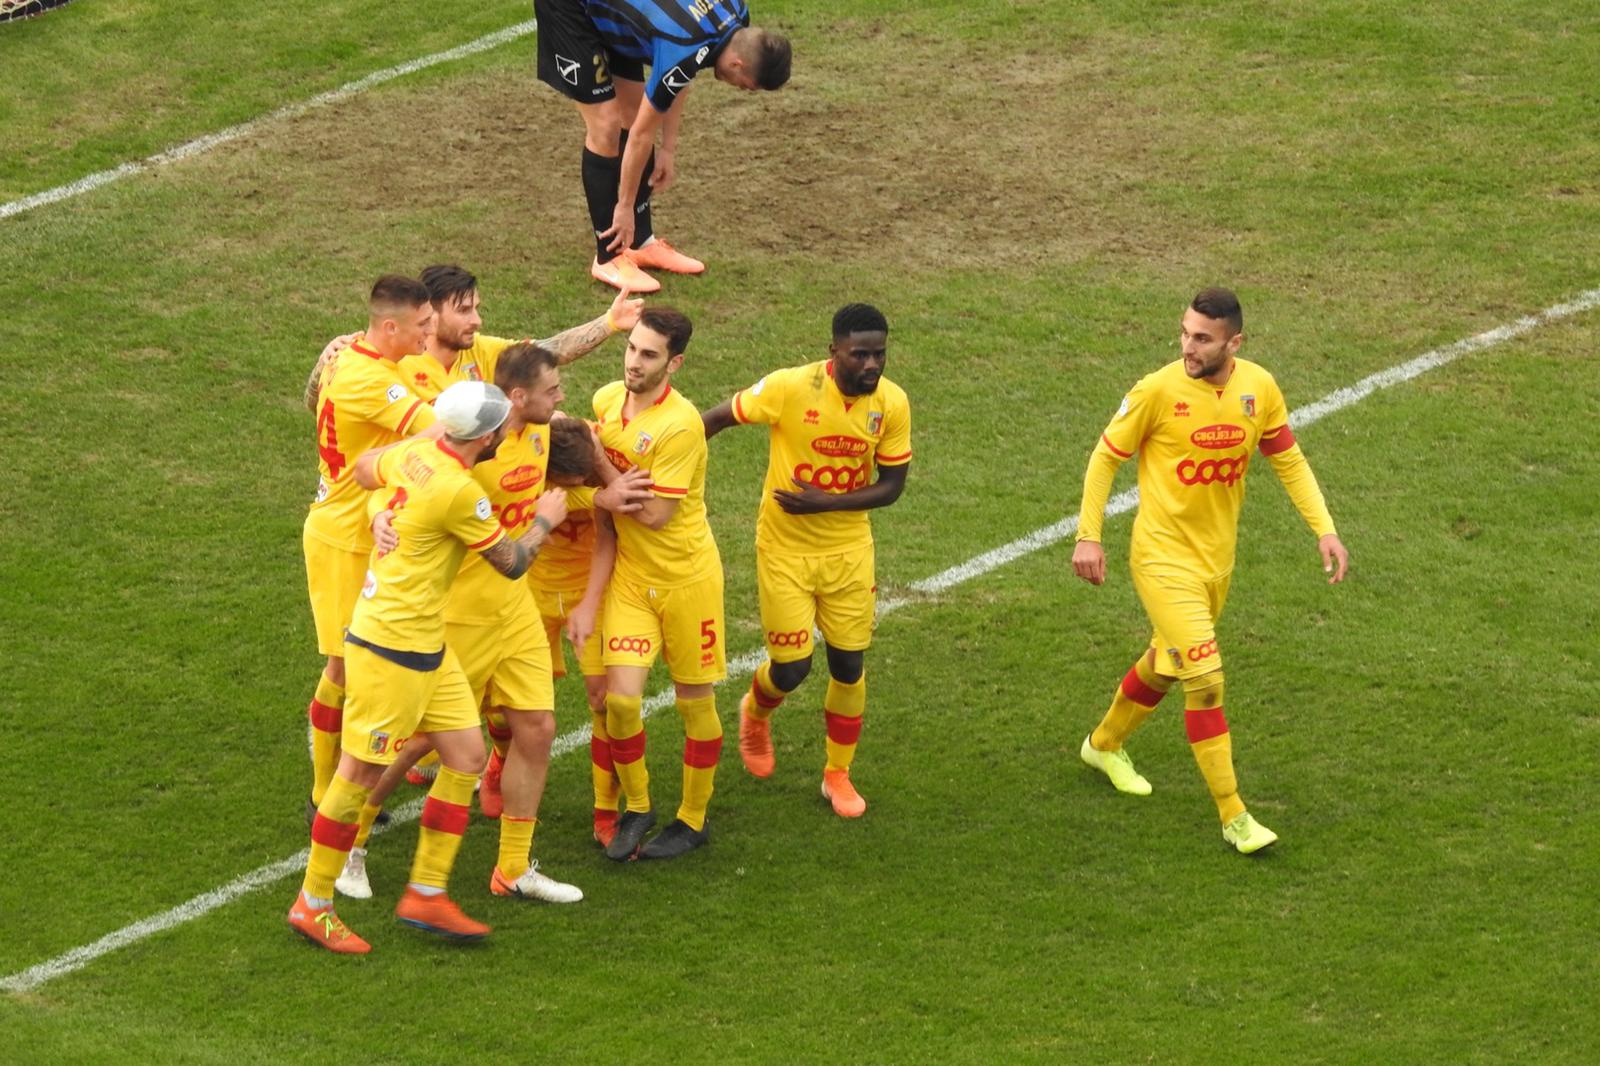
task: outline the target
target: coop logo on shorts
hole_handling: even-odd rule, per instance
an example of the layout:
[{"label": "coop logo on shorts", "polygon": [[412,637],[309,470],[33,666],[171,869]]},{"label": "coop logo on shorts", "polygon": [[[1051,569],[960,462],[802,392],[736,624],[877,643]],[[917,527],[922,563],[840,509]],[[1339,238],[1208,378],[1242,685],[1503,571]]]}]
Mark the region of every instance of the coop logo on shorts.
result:
[{"label": "coop logo on shorts", "polygon": [[650,638],[641,636],[611,637],[607,642],[607,648],[612,651],[623,652],[630,652],[642,655],[649,655],[652,649],[652,642]]},{"label": "coop logo on shorts", "polygon": [[369,569],[366,574],[361,592],[363,598],[371,599],[374,596],[378,588],[378,580],[373,572]]},{"label": "coop logo on shorts", "polygon": [[558,54],[555,57],[557,70],[561,78],[571,85],[576,86],[578,81],[577,74],[580,65],[578,61],[569,59]]},{"label": "coop logo on shorts", "polygon": [[1197,663],[1218,653],[1218,645],[1216,640],[1212,639],[1201,644],[1190,647],[1186,653],[1189,661]]},{"label": "coop logo on shorts", "polygon": [[1247,435],[1243,428],[1229,424],[1214,424],[1197,429],[1191,435],[1191,442],[1198,447],[1213,450],[1220,450],[1235,447],[1243,443]]},{"label": "coop logo on shorts", "polygon": [[488,497],[480,497],[475,507],[475,516],[482,520],[487,520],[493,515],[493,509]]},{"label": "coop logo on shorts", "polygon": [[810,629],[802,629],[797,631],[779,632],[768,630],[766,634],[768,644],[774,647],[804,648],[808,645],[811,638]]},{"label": "coop logo on shorts", "polygon": [[1190,457],[1177,464],[1176,474],[1180,482],[1186,485],[1200,485],[1219,484],[1231,486],[1241,479],[1248,464],[1248,456],[1204,459],[1198,463]]},{"label": "coop logo on shorts", "polygon": [[662,83],[671,95],[675,95],[680,91],[688,87],[690,83],[690,76],[684,72],[681,65],[672,68],[663,76]]},{"label": "coop logo on shorts", "polygon": [[407,391],[404,385],[396,383],[388,387],[386,395],[389,402],[395,402],[401,399],[405,396]]},{"label": "coop logo on shorts", "polygon": [[369,754],[380,756],[386,754],[389,748],[390,734],[382,731],[372,731],[369,735]]},{"label": "coop logo on shorts", "polygon": [[653,441],[653,437],[647,433],[641,432],[638,436],[634,445],[633,450],[636,455],[643,455],[649,448]]},{"label": "coop logo on shorts", "polygon": [[883,418],[883,412],[873,411],[868,414],[867,425],[867,434],[874,436],[878,435],[881,429]]}]

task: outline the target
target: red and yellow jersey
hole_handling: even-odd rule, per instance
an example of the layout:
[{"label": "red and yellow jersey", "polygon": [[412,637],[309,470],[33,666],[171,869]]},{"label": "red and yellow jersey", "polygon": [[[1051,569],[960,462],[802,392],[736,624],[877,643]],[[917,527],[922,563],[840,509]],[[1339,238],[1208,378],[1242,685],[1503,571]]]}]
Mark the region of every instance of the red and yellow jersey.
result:
[{"label": "red and yellow jersey", "polygon": [[774,489],[795,489],[797,481],[834,493],[845,493],[873,483],[875,466],[903,465],[912,459],[910,403],[902,389],[884,377],[871,395],[846,399],[833,381],[831,360],[775,371],[733,397],[732,410],[739,422],[770,425],[769,459],[757,521],[757,545],[764,551],[782,554],[836,553],[871,545],[870,517],[865,510],[790,516],[772,499]]},{"label": "red and yellow jersey", "polygon": [[366,492],[355,481],[350,471],[358,455],[424,429],[434,422],[433,410],[401,380],[396,364],[359,342],[343,350],[323,371],[316,426],[320,474],[319,485],[306,522],[306,533],[332,546],[354,552],[370,551],[372,540],[366,509]]},{"label": "red and yellow jersey", "polygon": [[594,394],[593,404],[600,439],[609,459],[621,471],[637,466],[650,471],[654,495],[679,501],[673,515],[661,529],[653,531],[628,515],[613,516],[619,540],[614,575],[646,587],[675,588],[701,579],[722,566],[706,514],[705,487],[708,448],[700,415],[694,404],[669,387],[655,404],[629,420],[621,414],[628,394],[622,381],[605,385]]},{"label": "red and yellow jersey", "polygon": [[[488,496],[492,512],[502,529],[513,539],[520,538],[532,526],[537,499],[544,490],[548,464],[549,426],[528,424],[515,433],[508,433],[492,459],[480,462],[472,468],[472,477]],[[464,559],[444,611],[446,622],[462,624],[497,624],[520,610],[534,610],[530,587],[523,581],[507,579],[480,556],[473,554]]]},{"label": "red and yellow jersey", "polygon": [[450,368],[443,367],[432,354],[425,352],[406,356],[398,362],[401,379],[421,397],[430,403],[450,385],[463,381],[483,381],[492,383],[498,359],[501,353],[516,341],[478,333],[471,347],[458,353]]},{"label": "red and yellow jersey", "polygon": [[[444,647],[444,607],[465,553],[485,550],[506,536],[481,485],[471,476],[465,463],[442,441],[420,439],[406,442],[380,455],[375,469],[383,486],[373,493],[374,501],[392,510],[400,545],[392,552],[372,560],[350,624],[350,633],[366,642],[399,651],[433,653]],[[521,583],[499,578],[504,584],[521,588]]]},{"label": "red and yellow jersey", "polygon": [[527,576],[530,583],[539,590],[579,596],[586,590],[595,542],[594,489],[586,487],[568,489],[568,516],[547,538]]},{"label": "red and yellow jersey", "polygon": [[[1141,379],[1127,395],[1096,448],[1116,463],[1138,454],[1139,510],[1134,526],[1130,561],[1136,565],[1167,567],[1214,578],[1231,572],[1248,465],[1256,447],[1277,464],[1292,458],[1305,475],[1296,485],[1284,479],[1296,506],[1318,535],[1334,532],[1319,490],[1296,446],[1283,396],[1271,374],[1256,363],[1236,358],[1234,371],[1223,389],[1187,375],[1181,358]],[[1080,515],[1079,539],[1099,540],[1105,494],[1094,507],[1086,484],[1084,511]]]}]

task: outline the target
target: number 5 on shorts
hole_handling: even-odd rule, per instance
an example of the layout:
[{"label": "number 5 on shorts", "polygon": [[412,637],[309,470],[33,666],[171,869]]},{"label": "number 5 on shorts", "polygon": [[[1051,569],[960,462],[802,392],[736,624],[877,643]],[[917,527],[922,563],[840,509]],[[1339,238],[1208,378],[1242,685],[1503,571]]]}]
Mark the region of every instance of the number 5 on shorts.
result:
[{"label": "number 5 on shorts", "polygon": [[701,625],[701,634],[704,639],[701,645],[702,650],[708,650],[715,647],[717,643],[717,636],[715,630],[715,619],[703,619]]}]

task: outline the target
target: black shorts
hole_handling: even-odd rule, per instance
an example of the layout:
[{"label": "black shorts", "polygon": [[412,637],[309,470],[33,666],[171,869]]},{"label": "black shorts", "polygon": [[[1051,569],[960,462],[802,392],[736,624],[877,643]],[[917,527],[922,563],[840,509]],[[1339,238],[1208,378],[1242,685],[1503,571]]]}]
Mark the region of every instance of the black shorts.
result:
[{"label": "black shorts", "polygon": [[578,103],[602,103],[615,97],[612,76],[643,82],[645,77],[643,61],[611,53],[584,9],[583,0],[533,0],[537,24],[537,75],[539,79]]}]

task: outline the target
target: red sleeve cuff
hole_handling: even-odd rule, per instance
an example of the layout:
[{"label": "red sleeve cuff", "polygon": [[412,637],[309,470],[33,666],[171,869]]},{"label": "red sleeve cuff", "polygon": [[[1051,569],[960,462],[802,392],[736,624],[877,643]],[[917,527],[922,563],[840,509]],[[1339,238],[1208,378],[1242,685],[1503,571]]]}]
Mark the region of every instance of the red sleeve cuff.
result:
[{"label": "red sleeve cuff", "polygon": [[468,545],[469,550],[480,551],[491,546],[506,535],[503,529],[497,527],[492,534],[483,540],[477,543]]},{"label": "red sleeve cuff", "polygon": [[686,495],[688,490],[687,488],[672,488],[659,485],[653,485],[652,490],[655,494],[674,497],[682,497]]},{"label": "red sleeve cuff", "polygon": [[1125,460],[1131,458],[1133,453],[1124,451],[1115,446],[1103,432],[1102,440],[1106,447],[1116,455]]}]

